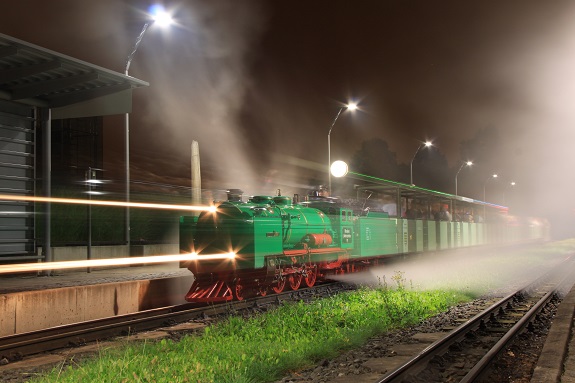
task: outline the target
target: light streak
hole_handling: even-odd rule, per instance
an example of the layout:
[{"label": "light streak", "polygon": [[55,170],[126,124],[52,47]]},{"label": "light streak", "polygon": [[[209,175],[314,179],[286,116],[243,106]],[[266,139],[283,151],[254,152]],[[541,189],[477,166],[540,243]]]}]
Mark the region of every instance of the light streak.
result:
[{"label": "light streak", "polygon": [[209,260],[233,260],[236,256],[235,252],[220,254],[211,254],[199,255],[195,253],[191,253],[172,255],[165,255],[138,257],[121,258],[111,259],[82,260],[76,261],[63,261],[43,263],[22,264],[0,265],[0,274],[25,272],[61,269],[88,268],[123,265],[159,263],[164,263],[186,261]]},{"label": "light streak", "polygon": [[116,206],[123,207],[146,208],[173,210],[204,211],[215,211],[216,207],[212,206],[172,205],[168,204],[148,203],[127,202],[115,201],[90,200],[80,199],[56,198],[15,195],[4,195],[0,194],[0,201],[4,200],[17,201],[54,203],[73,204],[95,205],[100,206]]}]

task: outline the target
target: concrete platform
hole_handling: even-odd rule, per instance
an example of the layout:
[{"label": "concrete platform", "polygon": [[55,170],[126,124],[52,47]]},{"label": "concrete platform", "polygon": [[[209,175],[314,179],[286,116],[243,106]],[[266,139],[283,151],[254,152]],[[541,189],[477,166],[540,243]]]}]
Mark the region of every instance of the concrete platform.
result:
[{"label": "concrete platform", "polygon": [[564,298],[559,306],[541,353],[540,357],[531,379],[532,383],[550,382],[575,383],[575,377],[573,373],[575,370],[575,340],[573,337],[573,327],[575,316],[575,285]]},{"label": "concrete platform", "polygon": [[193,281],[193,275],[186,269],[180,269],[178,263],[169,263],[150,266],[124,267],[113,269],[92,269],[89,274],[85,270],[68,271],[48,277],[35,275],[5,276],[0,277],[0,336],[4,336],[67,324],[72,322],[89,320],[135,312],[147,309],[186,302],[184,297]]}]

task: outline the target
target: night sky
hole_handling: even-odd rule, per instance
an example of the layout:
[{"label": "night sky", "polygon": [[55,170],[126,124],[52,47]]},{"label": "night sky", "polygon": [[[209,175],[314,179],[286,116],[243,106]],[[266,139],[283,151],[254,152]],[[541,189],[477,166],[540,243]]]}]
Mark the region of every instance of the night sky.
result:
[{"label": "night sky", "polygon": [[[460,176],[464,195],[481,198],[486,172],[503,172],[518,183],[513,195],[522,212],[565,219],[572,226],[575,208],[572,190],[575,186],[573,146],[575,142],[575,80],[575,3],[571,1],[515,1],[341,0],[273,1],[239,0],[181,1],[164,2],[179,24],[163,31],[153,24],[147,32],[130,68],[130,75],[150,82],[150,88],[135,90],[131,129],[132,178],[189,185],[191,141],[199,140],[205,187],[224,188],[237,186],[255,194],[265,178],[287,192],[308,186],[310,177],[318,178],[327,167],[327,131],[340,107],[349,100],[359,102],[360,111],[342,114],[331,132],[332,159],[350,160],[363,141],[377,137],[388,142],[399,162],[408,163],[422,140],[431,139],[448,160],[450,173],[464,160],[459,143],[473,138],[481,129],[498,128],[501,136],[493,151],[489,170],[484,164]],[[128,55],[146,19],[145,12],[151,2],[135,0],[21,0],[4,8],[0,16],[0,32],[122,73]],[[105,166],[121,180],[123,165],[123,116],[106,118]]]}]

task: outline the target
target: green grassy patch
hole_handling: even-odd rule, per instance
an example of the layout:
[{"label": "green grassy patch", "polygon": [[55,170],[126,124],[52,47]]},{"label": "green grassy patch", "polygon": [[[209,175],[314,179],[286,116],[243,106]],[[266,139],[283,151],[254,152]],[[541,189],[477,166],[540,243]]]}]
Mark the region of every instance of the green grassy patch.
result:
[{"label": "green grassy patch", "polygon": [[240,383],[271,382],[291,371],[311,366],[323,359],[331,358],[348,349],[359,346],[371,337],[399,327],[411,325],[445,310],[452,305],[472,299],[471,296],[452,291],[429,291],[421,292],[405,289],[398,277],[398,289],[382,287],[374,289],[365,288],[309,303],[290,303],[270,312],[247,319],[233,317],[221,323],[207,327],[202,335],[184,337],[180,341],[162,340],[158,342],[133,343],[129,342],[122,348],[102,349],[99,359],[64,368],[56,368],[47,376],[33,380],[37,382],[194,382]]}]

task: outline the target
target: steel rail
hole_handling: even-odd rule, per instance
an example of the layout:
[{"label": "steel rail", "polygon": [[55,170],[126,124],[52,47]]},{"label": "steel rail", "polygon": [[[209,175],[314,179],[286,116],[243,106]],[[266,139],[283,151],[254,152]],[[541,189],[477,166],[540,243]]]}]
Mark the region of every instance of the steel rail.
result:
[{"label": "steel rail", "polygon": [[347,288],[342,283],[327,283],[311,288],[307,288],[243,300],[199,307],[193,304],[187,304],[164,307],[127,314],[59,326],[18,334],[0,337],[0,356],[6,357],[10,360],[85,343],[168,326],[186,321],[213,316],[228,314],[233,314],[241,310],[250,309],[257,309],[262,306],[297,299],[302,299],[304,295],[323,294],[332,294]]},{"label": "steel rail", "polygon": [[394,370],[383,376],[377,383],[384,383],[399,382],[409,372],[421,367],[437,354],[444,353],[452,344],[461,339],[468,333],[482,326],[486,318],[489,318],[517,297],[527,293],[536,286],[541,285],[546,278],[551,278],[557,271],[562,273],[560,280],[555,282],[554,286],[525,313],[501,338],[466,375],[460,382],[472,382],[485,372],[487,367],[494,359],[511,341],[515,336],[521,332],[545,306],[566,284],[573,284],[573,276],[570,272],[571,267],[564,267],[565,263],[574,261],[574,257],[570,256],[560,265],[556,269],[532,282],[528,285],[506,296],[449,333],[444,337],[434,342],[412,358]]},{"label": "steel rail", "polygon": [[543,297],[508,331],[462,379],[459,383],[466,383],[473,382],[482,375],[490,364],[521,331],[533,321],[536,317],[553,298],[559,295],[561,290],[566,286],[573,286],[573,276],[571,272],[567,271],[561,280],[556,284],[554,288]]},{"label": "steel rail", "polygon": [[442,352],[456,341],[464,337],[469,332],[480,327],[485,318],[489,318],[493,312],[495,312],[501,307],[503,307],[521,293],[522,289],[510,294],[492,305],[480,313],[476,315],[452,331],[443,338],[439,339],[424,349],[411,359],[396,369],[387,374],[380,380],[376,383],[388,383],[398,381],[406,373],[426,362],[437,354]]},{"label": "steel rail", "polygon": [[460,383],[467,383],[472,382],[480,376],[486,369],[489,365],[500,353],[535,317],[543,309],[546,304],[550,302],[557,293],[557,289],[553,289],[544,296],[510,329],[505,334],[485,355],[460,381]]}]

